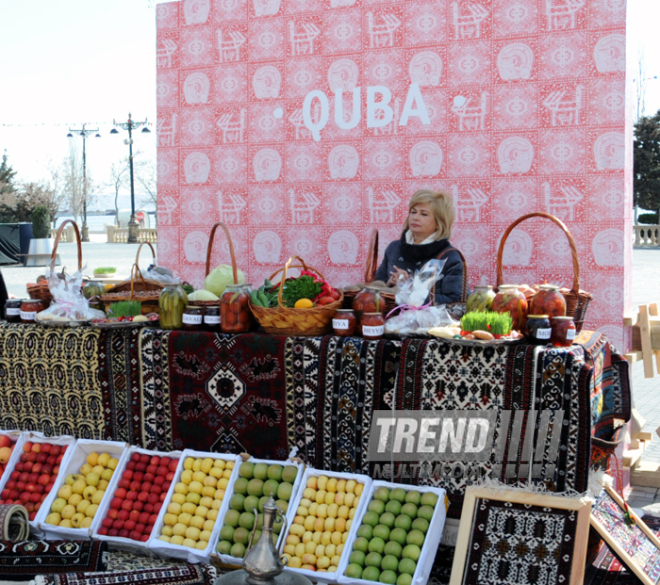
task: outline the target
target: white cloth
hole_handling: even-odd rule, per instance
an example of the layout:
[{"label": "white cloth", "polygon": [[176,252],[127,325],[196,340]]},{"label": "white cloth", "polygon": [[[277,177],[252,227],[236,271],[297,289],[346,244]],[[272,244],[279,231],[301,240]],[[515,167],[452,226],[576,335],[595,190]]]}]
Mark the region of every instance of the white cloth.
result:
[{"label": "white cloth", "polygon": [[410,230],[406,230],[405,235],[405,239],[407,244],[416,245],[423,245],[431,243],[437,240],[437,236],[435,232],[418,244],[415,243],[413,235]]}]

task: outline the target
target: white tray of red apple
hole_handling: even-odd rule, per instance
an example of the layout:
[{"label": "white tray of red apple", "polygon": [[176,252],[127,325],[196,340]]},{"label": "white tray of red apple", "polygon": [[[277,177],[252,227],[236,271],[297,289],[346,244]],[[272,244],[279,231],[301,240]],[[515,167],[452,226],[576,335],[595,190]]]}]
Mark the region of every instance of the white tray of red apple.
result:
[{"label": "white tray of red apple", "polygon": [[110,548],[141,552],[148,551],[148,542],[172,481],[181,456],[181,451],[168,453],[149,450],[136,447],[130,447],[126,456],[123,460],[123,465],[117,468],[118,480],[114,491],[109,498],[105,498],[97,513],[100,519],[92,535],[93,539],[108,541]]},{"label": "white tray of red apple", "polygon": [[41,433],[27,431],[19,434],[18,439],[14,444],[12,457],[7,466],[6,472],[0,480],[0,504],[19,504],[26,508],[32,532],[38,536],[42,535],[38,525],[41,509],[53,488],[61,468],[65,467],[71,455],[76,440],[73,436],[46,437]]},{"label": "white tray of red apple", "polygon": [[6,469],[9,468],[13,469],[14,463],[19,458],[20,454],[15,448],[18,441],[23,431],[13,430],[0,430],[0,492],[3,488],[4,484],[7,480],[4,474]]},{"label": "white tray of red apple", "polygon": [[287,512],[288,528],[284,538],[284,553],[287,559],[286,569],[300,573],[315,582],[336,582],[341,561],[346,553],[345,548],[350,536],[357,528],[353,520],[361,517],[365,504],[364,494],[368,493],[373,480],[365,475],[326,471],[307,467],[304,473],[301,485]]},{"label": "white tray of red apple", "polygon": [[148,544],[150,551],[161,556],[180,559],[190,563],[208,562],[219,534],[222,519],[227,511],[229,498],[225,497],[228,493],[232,493],[234,482],[238,474],[238,467],[241,460],[240,456],[229,454],[211,453],[184,449],[173,480],[157,519]]},{"label": "white tray of red apple", "polygon": [[39,528],[45,532],[47,539],[61,539],[88,540],[101,520],[97,513],[104,501],[114,492],[119,475],[114,473],[128,453],[128,445],[122,442],[102,441],[81,439],[76,442],[66,466],[62,466],[56,482],[38,515]]},{"label": "white tray of red apple", "polygon": [[366,496],[364,513],[358,520],[356,531],[352,532],[346,545],[348,554],[343,557],[339,570],[338,583],[345,585],[372,585],[377,582],[389,585],[425,585],[428,580],[442,535],[446,518],[447,503],[445,490],[431,487],[405,485],[382,481],[374,481]]},{"label": "white tray of red apple", "polygon": [[[257,524],[253,544],[260,538],[263,519],[263,507],[272,493],[277,505],[286,516],[290,503],[294,500],[303,481],[304,464],[291,460],[269,460],[250,457],[239,464],[238,476],[229,497],[229,504],[226,514],[221,520],[221,525],[218,542],[214,544],[214,551],[212,555],[222,563],[234,566],[242,564],[256,520]],[[274,524],[274,533],[277,537],[276,544],[278,548],[285,535],[282,529],[284,523],[280,520]],[[258,513],[256,518],[252,509],[257,509]]]}]

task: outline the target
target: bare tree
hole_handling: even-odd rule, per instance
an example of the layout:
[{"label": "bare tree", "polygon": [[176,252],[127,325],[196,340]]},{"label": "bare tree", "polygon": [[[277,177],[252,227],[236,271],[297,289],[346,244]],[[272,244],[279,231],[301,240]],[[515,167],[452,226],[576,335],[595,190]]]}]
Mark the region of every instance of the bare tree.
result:
[{"label": "bare tree", "polygon": [[69,211],[73,215],[76,222],[82,214],[86,195],[87,200],[86,203],[88,209],[93,202],[98,194],[98,189],[94,181],[89,175],[89,170],[85,173],[86,177],[83,176],[82,163],[75,145],[71,144],[69,148],[69,153],[62,162],[56,173],[58,184],[58,190],[63,194],[63,199],[69,207]]},{"label": "bare tree", "polygon": [[129,178],[129,165],[128,156],[112,164],[110,170],[110,177],[107,183],[107,185],[113,189],[114,193],[115,220],[118,225],[118,217],[119,213],[118,200],[119,195],[122,190],[127,189]]},{"label": "bare tree", "polygon": [[644,115],[645,107],[645,98],[647,86],[647,68],[643,44],[638,47],[638,59],[637,64],[636,77],[634,81],[635,85],[636,99],[636,108],[635,123]]},{"label": "bare tree", "polygon": [[140,205],[153,204],[154,208],[157,208],[157,172],[156,163],[153,158],[146,158],[142,157],[138,158],[134,157],[134,175],[136,183],[140,186],[144,196],[140,201]]}]

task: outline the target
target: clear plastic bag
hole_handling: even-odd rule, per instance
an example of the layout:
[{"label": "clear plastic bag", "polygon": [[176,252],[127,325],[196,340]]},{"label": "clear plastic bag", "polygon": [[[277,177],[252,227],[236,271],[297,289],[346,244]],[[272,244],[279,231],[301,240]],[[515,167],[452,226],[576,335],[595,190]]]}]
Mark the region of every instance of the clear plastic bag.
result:
[{"label": "clear plastic bag", "polygon": [[428,262],[410,278],[405,280],[401,279],[398,284],[400,290],[396,295],[397,308],[400,312],[386,321],[385,328],[385,333],[394,334],[401,336],[417,334],[425,334],[433,327],[457,325],[457,322],[451,316],[444,305],[432,306],[428,299],[434,285],[442,279],[442,270],[445,263],[445,259],[433,259]]},{"label": "clear plastic bag", "polygon": [[103,312],[89,307],[89,300],[83,297],[82,290],[83,272],[86,266],[71,275],[65,274],[65,278],[60,278],[52,269],[48,278],[48,283],[53,299],[49,308],[37,314],[36,322],[85,322],[94,319],[101,319],[106,316]]}]

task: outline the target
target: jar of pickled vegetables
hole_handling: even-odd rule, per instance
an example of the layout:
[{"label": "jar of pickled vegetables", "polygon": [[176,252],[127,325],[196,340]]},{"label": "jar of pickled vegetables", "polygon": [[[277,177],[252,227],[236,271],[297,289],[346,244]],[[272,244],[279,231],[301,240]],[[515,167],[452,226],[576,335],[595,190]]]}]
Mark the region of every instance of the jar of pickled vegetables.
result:
[{"label": "jar of pickled vegetables", "polygon": [[220,300],[220,309],[221,317],[220,328],[223,333],[232,333],[232,334],[249,332],[252,327],[253,321],[252,315],[248,303],[251,292],[251,284],[237,284],[235,285],[228,285]]},{"label": "jar of pickled vegetables", "polygon": [[335,314],[332,321],[332,324],[335,335],[340,336],[350,336],[354,334],[356,330],[357,322],[356,315],[352,309],[338,309]]},{"label": "jar of pickled vegetables", "polygon": [[361,325],[362,335],[364,339],[371,340],[377,340],[382,338],[384,334],[385,317],[379,312],[366,312],[362,314]]},{"label": "jar of pickled vegetables", "polygon": [[576,327],[572,317],[568,316],[558,316],[551,319],[551,342],[554,347],[569,347],[572,345],[576,335]]},{"label": "jar of pickled vegetables", "polygon": [[546,314],[551,317],[566,316],[566,302],[563,294],[559,291],[559,287],[555,285],[544,284],[539,287],[539,291],[532,296],[529,306],[529,314]]},{"label": "jar of pickled vegetables", "polygon": [[381,295],[381,291],[377,288],[368,286],[365,286],[356,296],[353,301],[353,309],[357,318],[358,326],[360,326],[363,313],[374,313],[378,312],[385,316],[386,312],[385,301]]},{"label": "jar of pickled vegetables", "polygon": [[180,284],[171,284],[165,286],[161,292],[159,298],[159,313],[160,325],[162,329],[181,329],[183,324],[183,313],[188,304],[188,298],[186,293]]},{"label": "jar of pickled vegetables", "polygon": [[526,322],[528,310],[528,305],[524,294],[518,290],[518,285],[501,285],[498,292],[493,300],[492,307],[492,311],[503,313],[508,312],[511,316],[513,323],[513,329],[520,331],[524,329]]},{"label": "jar of pickled vegetables", "polygon": [[470,295],[467,300],[467,312],[478,311],[483,312],[492,310],[493,300],[496,296],[492,286],[488,285],[478,285]]}]

